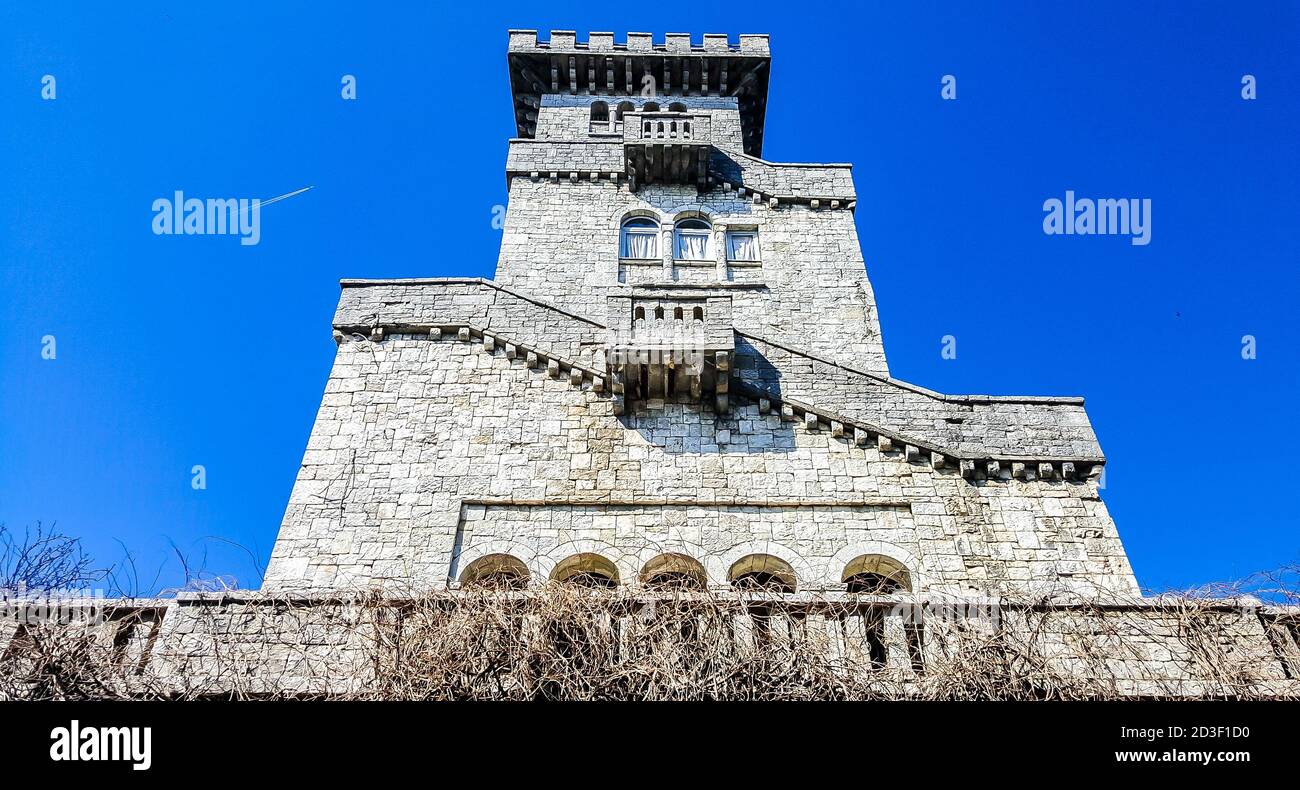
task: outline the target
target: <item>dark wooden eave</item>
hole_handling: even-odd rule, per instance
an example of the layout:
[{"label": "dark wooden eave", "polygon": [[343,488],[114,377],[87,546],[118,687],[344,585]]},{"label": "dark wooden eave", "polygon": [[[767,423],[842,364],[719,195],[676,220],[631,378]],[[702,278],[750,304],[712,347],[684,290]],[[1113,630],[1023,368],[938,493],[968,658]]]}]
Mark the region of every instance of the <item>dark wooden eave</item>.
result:
[{"label": "dark wooden eave", "polygon": [[691,46],[688,51],[670,50],[663,44],[655,44],[650,51],[630,51],[626,44],[613,44],[610,49],[592,50],[587,42],[575,42],[569,47],[566,41],[558,46],[543,41],[521,46],[512,40],[508,61],[518,137],[533,138],[542,95],[548,93],[599,96],[641,96],[646,75],[653,77],[657,96],[721,96],[738,98],[744,136],[744,153],[761,157],[770,64],[770,54],[743,53],[736,46],[723,49]]}]

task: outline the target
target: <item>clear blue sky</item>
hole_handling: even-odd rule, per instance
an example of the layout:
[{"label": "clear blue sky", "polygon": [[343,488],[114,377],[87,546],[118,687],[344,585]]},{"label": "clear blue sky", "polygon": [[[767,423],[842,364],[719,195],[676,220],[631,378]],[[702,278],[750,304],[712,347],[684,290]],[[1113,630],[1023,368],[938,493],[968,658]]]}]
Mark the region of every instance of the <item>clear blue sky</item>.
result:
[{"label": "clear blue sky", "polygon": [[[260,581],[249,557],[217,536],[268,558],[334,354],[329,328],[341,277],[492,276],[499,242],[492,207],[505,202],[506,139],[515,134],[504,58],[508,27],[609,31],[770,32],[774,56],[764,157],[781,162],[852,161],[860,197],[856,216],[894,376],[949,393],[1083,395],[1109,463],[1105,496],[1142,585],[1156,589],[1226,579],[1300,559],[1297,512],[1298,220],[1300,182],[1300,7],[1293,3],[719,3],[640,4],[542,3],[253,3],[6,3],[0,14],[0,398],[0,519],[15,527],[52,520],[110,562],[128,545],[149,581],[161,565],[163,586],[181,581],[168,543],[251,586]],[[314,191],[263,209],[260,245],[220,236],[154,236],[151,203],[179,189],[194,197],[272,197],[309,185]],[[1070,188],[1081,196],[1151,198],[1152,243],[1140,248],[1119,237],[1044,236],[1042,202]],[[358,101],[340,99],[341,75],[357,75]],[[942,75],[957,76],[958,100],[940,99]],[[1241,100],[1242,74],[1256,75],[1258,100]],[[941,359],[941,336],[957,337],[957,360]],[[207,467],[207,490],[191,489],[192,465]],[[1258,359],[1242,360],[1242,335],[1257,337]],[[42,75],[56,76],[57,99],[41,100]],[[56,337],[57,360],[42,360],[42,336]]]}]

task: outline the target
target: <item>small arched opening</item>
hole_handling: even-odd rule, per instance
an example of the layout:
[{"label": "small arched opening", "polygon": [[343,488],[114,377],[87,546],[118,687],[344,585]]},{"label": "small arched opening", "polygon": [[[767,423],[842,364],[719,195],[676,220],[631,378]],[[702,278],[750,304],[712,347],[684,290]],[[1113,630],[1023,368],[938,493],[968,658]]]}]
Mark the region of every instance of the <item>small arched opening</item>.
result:
[{"label": "small arched opening", "polygon": [[530,576],[526,566],[520,559],[508,554],[496,553],[484,556],[470,563],[461,574],[460,581],[463,586],[470,586],[497,589],[522,589],[527,586]]},{"label": "small arched opening", "polygon": [[732,564],[728,572],[728,581],[737,589],[778,593],[794,593],[797,587],[797,580],[792,566],[780,558],[766,554],[752,554],[741,558]]},{"label": "small arched opening", "polygon": [[648,587],[663,589],[681,589],[702,590],[707,587],[707,574],[702,564],[689,556],[678,553],[666,553],[653,558],[644,565],[640,574],[641,582]]},{"label": "small arched opening", "polygon": [[864,554],[849,562],[842,573],[841,580],[846,586],[846,591],[851,593],[884,595],[912,591],[912,580],[906,567],[901,563],[887,556],[876,554]]},{"label": "small arched opening", "polygon": [[619,576],[617,569],[613,562],[598,554],[592,553],[581,553],[570,556],[557,564],[550,577],[552,581],[590,588],[612,588],[618,584]]}]

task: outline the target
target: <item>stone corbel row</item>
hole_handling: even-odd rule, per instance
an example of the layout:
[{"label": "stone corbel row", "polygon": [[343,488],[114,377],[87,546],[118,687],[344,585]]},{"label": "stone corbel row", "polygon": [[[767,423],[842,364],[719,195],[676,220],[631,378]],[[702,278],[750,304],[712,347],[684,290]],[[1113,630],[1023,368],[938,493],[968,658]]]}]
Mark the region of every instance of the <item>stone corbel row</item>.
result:
[{"label": "stone corbel row", "polygon": [[[852,211],[856,209],[856,200],[847,200],[831,197],[816,197],[792,195],[779,195],[759,190],[754,190],[740,184],[719,183],[710,175],[709,182],[710,186],[720,186],[723,192],[735,192],[738,198],[743,199],[749,198],[754,205],[766,204],[770,209],[782,205],[805,204],[816,210],[823,208],[834,210],[843,208]],[[529,171],[528,176],[532,181],[549,180],[552,184],[566,181],[570,183],[591,182],[598,182],[605,179],[616,184],[622,180],[623,173],[618,171],[565,170],[540,171]]]},{"label": "stone corbel row", "polygon": [[999,459],[964,459],[939,448],[912,442],[874,427],[856,424],[837,415],[794,401],[776,399],[765,393],[747,393],[747,397],[756,400],[760,414],[778,413],[783,422],[802,422],[804,429],[813,432],[828,431],[832,437],[864,447],[874,443],[881,453],[901,453],[907,462],[927,464],[935,470],[950,469],[957,471],[967,480],[1078,480],[1099,478],[1103,467],[1100,462],[1050,461],[1011,461]]},{"label": "stone corbel row", "polygon": [[[881,453],[901,453],[908,463],[927,464],[935,470],[952,469],[968,480],[1054,480],[1073,481],[1100,478],[1104,463],[1091,460],[1080,461],[981,459],[962,458],[941,448],[908,440],[873,426],[854,423],[838,415],[794,400],[774,398],[767,393],[745,386],[740,394],[755,402],[761,415],[777,413],[784,422],[801,422],[809,432],[829,431],[832,437],[864,447],[874,442]],[[610,374],[534,347],[512,341],[493,331],[462,324],[395,328],[387,334],[427,334],[433,341],[454,335],[459,342],[479,342],[486,353],[495,354],[500,349],[508,359],[524,358],[527,369],[545,369],[551,379],[567,378],[571,385],[605,395],[607,378],[616,416],[625,413],[622,373]],[[714,359],[719,373],[716,383],[716,408],[722,414],[730,409],[730,382],[731,354],[719,351]],[[368,340],[381,343],[386,335],[384,326],[369,327]],[[348,333],[336,328],[332,335],[340,345],[349,334],[363,335],[361,331]]]},{"label": "stone corbel row", "polygon": [[[769,208],[775,208],[779,205],[789,205],[799,203],[807,204],[814,209],[824,208],[835,209],[845,208],[852,211],[856,208],[856,200],[843,200],[838,198],[824,197],[815,197],[792,195],[778,195],[748,188],[742,184],[733,184],[729,182],[720,182],[721,189],[725,192],[735,191],[738,198],[743,199],[750,196],[753,204],[758,205],[766,203]],[[717,182],[710,176],[710,184],[715,186]]]},{"label": "stone corbel row", "polygon": [[[402,328],[397,334],[427,334],[431,340],[455,337],[459,342],[478,342],[486,353],[495,355],[499,349],[508,360],[523,358],[528,369],[545,369],[550,378],[556,379],[567,378],[570,384],[597,393],[605,393],[606,376],[604,372],[552,353],[508,339],[496,332],[465,324],[411,328]],[[383,326],[377,326],[370,329],[368,339],[372,342],[382,342],[386,334]],[[341,344],[347,335],[342,331],[337,329],[332,333],[336,344]]]},{"label": "stone corbel row", "polygon": [[983,461],[963,460],[960,467],[963,477],[970,479],[1000,480],[1005,481],[1016,479],[1028,481],[1040,480],[1071,480],[1096,479],[1100,477],[1103,466],[1099,463],[1089,463],[1069,461],[1019,461],[989,460]]},{"label": "stone corbel row", "polygon": [[562,179],[574,184],[581,181],[598,182],[603,177],[614,183],[619,182],[623,174],[619,171],[574,171],[530,171],[528,176],[532,181],[547,180],[553,183],[559,183]]}]

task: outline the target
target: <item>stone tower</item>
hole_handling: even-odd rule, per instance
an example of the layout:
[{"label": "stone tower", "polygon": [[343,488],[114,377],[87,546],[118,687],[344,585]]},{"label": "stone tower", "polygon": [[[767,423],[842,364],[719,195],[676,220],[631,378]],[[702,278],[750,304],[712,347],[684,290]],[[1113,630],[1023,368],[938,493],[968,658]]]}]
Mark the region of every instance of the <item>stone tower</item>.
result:
[{"label": "stone tower", "polygon": [[719,587],[755,579],[789,590],[1025,591],[1040,588],[1136,593],[1134,576],[1096,485],[1104,460],[1080,398],[947,396],[889,377],[875,304],[854,223],[855,191],[849,164],[778,164],[761,159],[770,61],[768,37],[670,34],[659,44],[648,34],[593,33],[580,43],[573,32],[510,31],[508,61],[517,126],[506,164],[509,201],[495,279],[345,280],[333,325],[338,351],[266,576],[267,589],[341,589],[375,585],[429,587],[494,579],[530,585],[547,579],[633,586],[671,580]]}]

